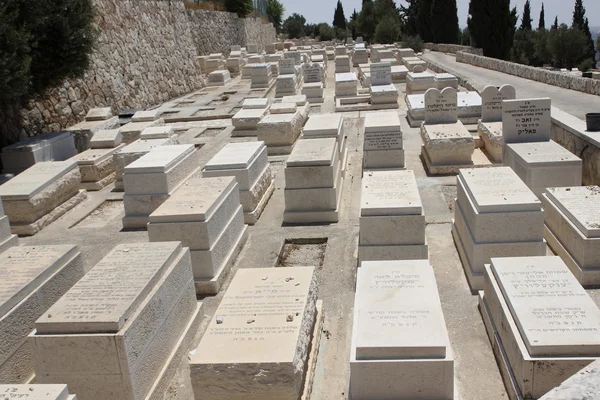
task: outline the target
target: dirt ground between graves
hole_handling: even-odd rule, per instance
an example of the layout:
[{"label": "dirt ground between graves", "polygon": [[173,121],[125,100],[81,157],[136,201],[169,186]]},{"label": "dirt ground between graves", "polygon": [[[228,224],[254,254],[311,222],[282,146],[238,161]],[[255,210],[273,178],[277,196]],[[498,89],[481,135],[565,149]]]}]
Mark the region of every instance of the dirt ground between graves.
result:
[{"label": "dirt ground between graves", "polygon": [[[275,177],[275,191],[257,224],[249,228],[249,238],[219,295],[203,298],[205,316],[198,339],[214,313],[231,278],[238,268],[282,267],[306,264],[307,260],[318,264],[319,298],[323,300],[325,319],[311,399],[316,400],[348,399],[349,362],[358,239],[362,148],[362,129],[366,112],[345,113],[344,133],[347,137],[349,156],[348,172],[343,183],[343,197],[340,222],[331,225],[283,226],[284,196],[283,157],[270,157]],[[415,171],[426,216],[430,261],[434,267],[446,323],[455,360],[455,398],[464,400],[503,399],[507,397],[477,306],[477,296],[470,292],[450,231],[453,214],[453,199],[456,194],[456,177],[428,177],[419,158],[421,144],[418,129],[409,127],[405,119],[404,84],[397,84],[400,93],[400,108],[406,156],[406,168]],[[89,193],[88,199],[34,237],[21,239],[22,245],[69,243],[80,245],[88,270],[119,243],[148,241],[147,231],[122,232],[121,219],[123,212],[121,194],[112,192],[109,186],[102,191]],[[230,119],[176,125],[177,129],[194,128],[186,134],[182,130],[181,142],[196,143],[202,155],[202,165],[230,140],[230,129],[212,130],[210,135],[202,137],[198,128],[231,126]],[[165,398],[187,400],[193,398],[189,382],[189,368],[184,360]],[[329,61],[325,102],[310,112],[333,113],[334,63]],[[241,82],[238,76],[226,87],[210,91],[210,95],[198,97],[210,100],[226,90],[255,95],[249,88],[249,81]],[[599,297],[595,290],[590,292],[597,302]],[[236,137],[235,141],[256,140]],[[229,100],[239,101],[234,94]]]}]

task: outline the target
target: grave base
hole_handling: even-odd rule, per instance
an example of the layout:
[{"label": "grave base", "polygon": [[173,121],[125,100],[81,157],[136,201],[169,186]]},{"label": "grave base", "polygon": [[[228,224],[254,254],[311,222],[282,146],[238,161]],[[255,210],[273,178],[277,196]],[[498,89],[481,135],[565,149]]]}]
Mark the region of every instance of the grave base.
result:
[{"label": "grave base", "polygon": [[581,285],[587,288],[592,287],[600,287],[600,268],[582,268],[573,257],[547,225],[544,225],[544,236],[549,246],[554,253],[562,259]]},{"label": "grave base", "polygon": [[312,104],[320,104],[325,102],[324,97],[307,97],[307,101]]},{"label": "grave base", "polygon": [[484,144],[484,148],[491,161],[497,163],[502,163],[504,142],[502,134],[502,122],[484,122],[478,121],[478,134]]},{"label": "grave base", "polygon": [[14,235],[11,235],[6,239],[4,241],[0,242],[0,253],[1,253],[11,247],[19,245],[18,240],[18,236],[13,234]]},{"label": "grave base", "polygon": [[[213,87],[224,86],[229,83],[231,82],[231,78],[223,81],[217,82],[207,82],[206,85],[210,87]],[[209,75],[208,71],[207,72]],[[212,72],[214,72],[213,70]]]},{"label": "grave base", "polygon": [[426,240],[424,245],[359,245],[358,252],[358,260],[359,266],[362,261],[373,261],[396,260],[428,260],[428,245]]},{"label": "grave base", "polygon": [[316,309],[316,315],[315,324],[311,339],[311,345],[308,356],[304,382],[303,392],[300,400],[310,400],[317,360],[324,320],[323,305],[323,300],[317,300],[315,305]]},{"label": "grave base", "polygon": [[107,176],[99,181],[95,182],[81,182],[79,186],[80,189],[83,189],[89,191],[98,191],[109,185],[115,181],[116,177],[116,173],[113,172],[113,173]]},{"label": "grave base", "polygon": [[335,102],[335,112],[346,112],[367,111],[371,111],[395,109],[399,109],[399,103],[371,104],[371,100],[370,95],[359,95],[361,96],[340,97],[336,95]]},{"label": "grave base", "polygon": [[244,212],[244,222],[249,225],[253,225],[256,224],[274,191],[275,187],[274,186],[274,181],[272,180],[269,186],[264,193],[256,208],[251,212]]},{"label": "grave base", "polygon": [[343,174],[340,171],[339,188],[339,192],[337,200],[337,206],[335,210],[322,210],[300,211],[291,211],[285,210],[283,216],[283,222],[287,224],[300,224],[323,223],[335,223],[339,221],[339,215],[342,198],[344,178]]},{"label": "grave base", "polygon": [[214,295],[218,294],[223,282],[229,273],[243,247],[245,244],[248,237],[248,227],[244,226],[240,235],[232,248],[225,258],[223,263],[214,277],[210,279],[201,279],[195,278],[194,282],[197,295]]},{"label": "grave base", "polygon": [[55,221],[87,198],[87,192],[84,190],[79,190],[78,193],[55,208],[47,214],[30,224],[18,224],[20,223],[11,224],[11,233],[21,236],[33,236],[45,227]]},{"label": "grave base", "polygon": [[467,279],[469,286],[472,291],[478,290],[482,290],[484,285],[484,279],[483,272],[479,272],[473,271],[466,254],[466,251],[460,237],[457,232],[454,222],[453,221],[451,232],[454,240],[455,246],[457,250],[463,267],[464,273]]},{"label": "grave base", "polygon": [[363,169],[405,169],[405,158],[404,149],[395,149],[393,150],[371,150],[363,152]]},{"label": "grave base", "polygon": [[597,358],[591,357],[531,357],[523,340],[511,312],[493,275],[488,266],[486,275],[490,276],[489,288],[487,281],[483,296],[479,297],[479,309],[491,343],[492,348],[511,399],[537,399],[592,362]]},{"label": "grave base", "polygon": [[[424,113],[420,116],[414,116],[410,109],[407,113],[407,120],[411,128],[419,128],[424,121]],[[459,116],[458,120],[464,124],[462,125],[477,125],[480,118],[480,116],[476,117],[463,117]]]},{"label": "grave base", "polygon": [[293,145],[281,146],[267,146],[267,149],[268,155],[274,155],[272,156],[283,155],[289,155],[293,149],[295,144],[295,142]]},{"label": "grave base", "polygon": [[162,400],[170,389],[170,385],[180,366],[183,361],[187,362],[188,352],[197,346],[196,334],[198,331],[204,317],[203,302],[198,302],[196,310],[185,329],[182,335],[176,344],[166,363],[163,367],[158,378],[155,382],[145,400]]},{"label": "grave base", "polygon": [[252,130],[248,129],[233,129],[231,132],[231,137],[256,137],[257,135],[257,131],[256,129]]},{"label": "grave base", "polygon": [[474,149],[474,151],[471,164],[457,165],[434,165],[431,160],[424,146],[421,147],[421,156],[427,172],[431,175],[457,175],[460,169],[473,168],[481,168],[498,166],[491,163],[485,154],[479,149]]}]

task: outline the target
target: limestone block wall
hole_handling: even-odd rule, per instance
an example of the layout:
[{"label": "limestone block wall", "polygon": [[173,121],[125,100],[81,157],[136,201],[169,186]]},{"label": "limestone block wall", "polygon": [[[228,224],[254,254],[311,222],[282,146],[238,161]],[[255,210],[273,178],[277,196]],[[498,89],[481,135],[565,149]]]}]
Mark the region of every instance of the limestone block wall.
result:
[{"label": "limestone block wall", "polygon": [[463,51],[456,52],[456,61],[473,65],[480,67],[498,71],[524,78],[537,81],[556,86],[595,95],[600,95],[600,80],[595,79],[571,76],[557,71],[549,71],[541,68],[533,67],[488,57],[471,54]]},{"label": "limestone block wall", "polygon": [[483,49],[460,45],[449,44],[424,43],[425,50],[426,49],[439,52],[455,54],[460,51],[464,52],[483,56]]},{"label": "limestone block wall", "polygon": [[258,44],[260,49],[264,50],[265,44],[276,42],[276,31],[271,23],[265,23],[259,18],[240,18],[234,13],[215,11],[187,9],[187,13],[192,27],[192,32],[194,41],[198,55],[206,55],[219,52],[229,55],[231,45],[237,45]]},{"label": "limestone block wall", "polygon": [[50,91],[42,98],[32,102],[28,110],[22,110],[25,134],[31,136],[46,131],[56,131],[81,121],[90,108],[111,106],[115,112],[125,108],[143,108],[159,103],[205,86],[196,61],[197,53],[191,25],[182,1],[146,0],[94,0],[98,12],[97,23],[100,34],[92,59],[91,66],[82,79],[67,80],[62,87]]}]

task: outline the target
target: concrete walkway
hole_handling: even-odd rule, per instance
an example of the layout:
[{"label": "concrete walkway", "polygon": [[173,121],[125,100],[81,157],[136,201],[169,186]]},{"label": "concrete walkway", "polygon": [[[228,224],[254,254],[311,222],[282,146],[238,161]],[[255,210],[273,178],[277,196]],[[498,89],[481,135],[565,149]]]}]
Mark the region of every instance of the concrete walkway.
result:
[{"label": "concrete walkway", "polygon": [[496,71],[478,67],[468,64],[456,62],[455,55],[436,52],[426,51],[422,58],[427,61],[434,63],[445,69],[450,73],[464,78],[480,92],[487,85],[500,86],[504,84],[511,84],[517,89],[517,98],[548,97],[552,98],[552,105],[584,121],[586,112],[600,112],[600,96],[597,96],[555,86],[522,78]]}]

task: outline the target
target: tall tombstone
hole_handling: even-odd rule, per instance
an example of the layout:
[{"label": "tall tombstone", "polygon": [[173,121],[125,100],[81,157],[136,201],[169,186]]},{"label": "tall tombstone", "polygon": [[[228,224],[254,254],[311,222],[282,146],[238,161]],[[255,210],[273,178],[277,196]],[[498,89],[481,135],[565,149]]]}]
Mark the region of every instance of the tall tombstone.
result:
[{"label": "tall tombstone", "polygon": [[504,143],[545,142],[550,141],[551,115],[551,98],[535,98],[533,99],[505,100],[502,103],[502,124]]},{"label": "tall tombstone", "polygon": [[321,66],[318,64],[305,64],[303,67],[304,83],[313,83],[317,82],[319,83],[323,82],[323,75]]},{"label": "tall tombstone", "polygon": [[392,84],[392,80],[391,65],[389,62],[382,62],[380,63],[376,63],[372,64],[370,69],[371,73],[371,85],[375,86],[380,85],[388,85]]},{"label": "tall tombstone", "polygon": [[504,85],[499,88],[492,86],[486,86],[481,94],[482,102],[482,113],[481,122],[497,122],[502,121],[502,102],[505,100],[514,100],[516,97],[516,91],[514,87],[510,85]]},{"label": "tall tombstone", "polygon": [[302,62],[302,55],[300,52],[296,51],[289,51],[285,53],[284,54],[284,58],[287,59],[292,59],[295,61],[295,65],[300,65]]},{"label": "tall tombstone", "polygon": [[283,58],[278,62],[279,68],[279,75],[282,75],[295,74],[295,66],[296,64],[294,59],[292,58]]},{"label": "tall tombstone", "polygon": [[441,91],[433,88],[426,91],[424,99],[425,107],[425,124],[454,124],[458,122],[457,99],[457,90],[453,88],[449,87]]}]

